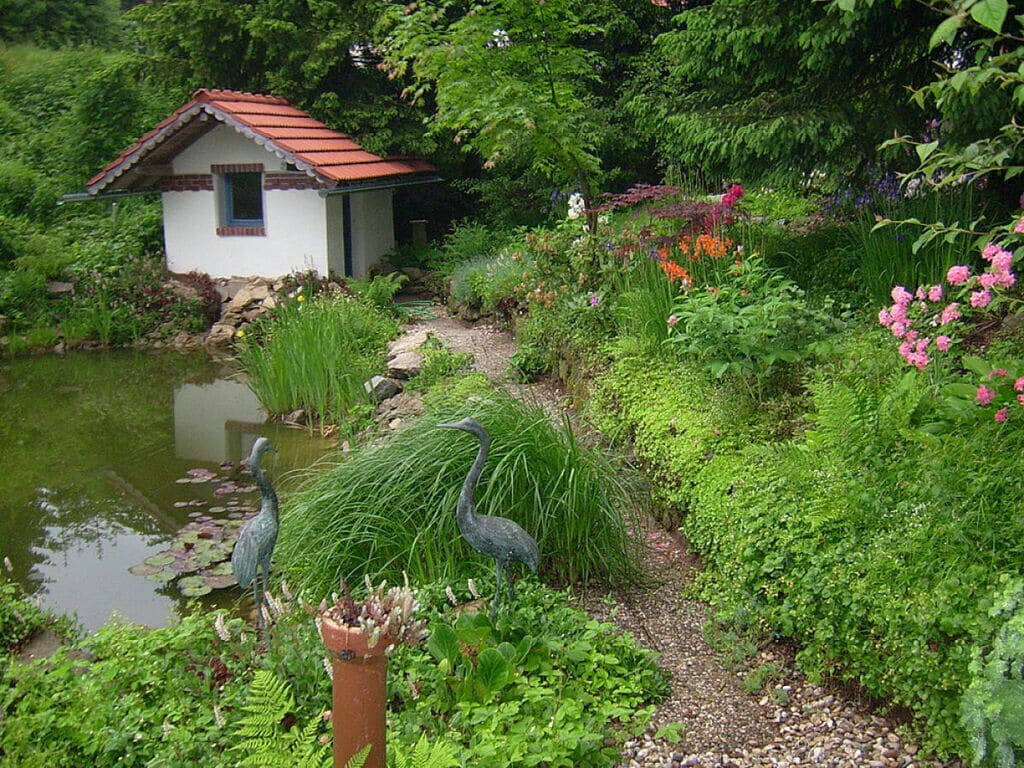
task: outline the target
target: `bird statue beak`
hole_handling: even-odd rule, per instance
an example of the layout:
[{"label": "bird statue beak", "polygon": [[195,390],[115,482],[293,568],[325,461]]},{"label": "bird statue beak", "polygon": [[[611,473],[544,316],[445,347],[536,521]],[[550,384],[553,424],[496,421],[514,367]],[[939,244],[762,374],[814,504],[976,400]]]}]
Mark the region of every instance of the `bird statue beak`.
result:
[{"label": "bird statue beak", "polygon": [[459,428],[459,425],[456,423],[442,423],[437,425],[438,428]]}]

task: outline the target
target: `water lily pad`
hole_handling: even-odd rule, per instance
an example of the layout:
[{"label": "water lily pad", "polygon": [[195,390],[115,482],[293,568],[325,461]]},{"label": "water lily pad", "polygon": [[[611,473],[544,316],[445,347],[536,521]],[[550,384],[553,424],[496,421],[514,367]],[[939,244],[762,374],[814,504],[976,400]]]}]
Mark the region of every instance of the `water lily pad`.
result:
[{"label": "water lily pad", "polygon": [[162,552],[148,557],[143,560],[144,564],[152,566],[161,567],[168,565],[174,561],[174,556],[168,552]]},{"label": "water lily pad", "polygon": [[146,579],[152,581],[160,583],[167,583],[176,578],[177,574],[167,570],[162,570],[159,572],[146,576]]},{"label": "water lily pad", "polygon": [[214,490],[214,494],[220,496],[233,494],[237,491],[234,486],[225,485],[219,487]]},{"label": "water lily pad", "polygon": [[212,589],[218,589],[225,588],[237,585],[237,581],[233,575],[206,575],[204,578],[204,584]]},{"label": "water lily pad", "polygon": [[185,477],[187,478],[178,478],[175,482],[179,484],[188,484],[192,482],[192,478],[191,478]]},{"label": "water lily pad", "polygon": [[176,508],[180,508],[188,506],[188,502],[180,501],[173,503],[173,507]]},{"label": "water lily pad", "polygon": [[245,486],[237,487],[237,493],[249,493],[253,492],[257,490],[257,486],[253,485],[249,485]]},{"label": "water lily pad", "polygon": [[174,562],[167,568],[176,574],[193,573],[204,567],[196,558],[187,558]]},{"label": "water lily pad", "polygon": [[205,582],[206,577],[198,575],[193,576],[188,576],[180,579],[178,583],[178,587],[182,595],[189,597],[197,597],[207,594],[212,591],[212,587],[208,586]]},{"label": "water lily pad", "polygon": [[175,544],[194,544],[199,540],[200,536],[199,532],[195,530],[187,530],[179,533],[175,540]]},{"label": "water lily pad", "polygon": [[140,563],[129,568],[128,571],[134,575],[143,576],[150,576],[160,572],[161,568],[159,567]]},{"label": "water lily pad", "polygon": [[207,501],[197,499],[193,499],[188,502],[188,506],[193,507],[202,507],[207,505]]},{"label": "water lily pad", "polygon": [[232,565],[230,562],[226,561],[207,569],[206,574],[214,576],[219,576],[232,575],[233,573]]},{"label": "water lily pad", "polygon": [[226,511],[226,507],[220,506],[209,507],[209,513],[222,513]]}]

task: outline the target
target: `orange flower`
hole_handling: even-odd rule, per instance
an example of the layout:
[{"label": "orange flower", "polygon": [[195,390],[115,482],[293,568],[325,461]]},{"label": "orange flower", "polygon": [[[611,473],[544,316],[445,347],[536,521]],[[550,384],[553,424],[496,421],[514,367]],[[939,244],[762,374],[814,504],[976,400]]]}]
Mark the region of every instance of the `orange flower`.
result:
[{"label": "orange flower", "polygon": [[688,286],[692,283],[692,278],[685,268],[671,261],[663,260],[660,263],[663,270],[670,281],[679,280],[683,285]]}]

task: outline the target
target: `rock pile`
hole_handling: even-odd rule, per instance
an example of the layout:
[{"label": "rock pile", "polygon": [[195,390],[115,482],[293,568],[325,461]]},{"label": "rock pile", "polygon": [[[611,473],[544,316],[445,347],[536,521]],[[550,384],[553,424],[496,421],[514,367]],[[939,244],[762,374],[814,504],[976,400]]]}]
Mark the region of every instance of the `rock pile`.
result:
[{"label": "rock pile", "polygon": [[227,299],[222,305],[221,316],[207,334],[204,345],[208,351],[221,351],[229,348],[233,340],[239,331],[262,315],[276,306],[278,302],[277,296],[282,287],[282,282],[255,277],[240,285],[237,280],[223,282],[219,287]]}]

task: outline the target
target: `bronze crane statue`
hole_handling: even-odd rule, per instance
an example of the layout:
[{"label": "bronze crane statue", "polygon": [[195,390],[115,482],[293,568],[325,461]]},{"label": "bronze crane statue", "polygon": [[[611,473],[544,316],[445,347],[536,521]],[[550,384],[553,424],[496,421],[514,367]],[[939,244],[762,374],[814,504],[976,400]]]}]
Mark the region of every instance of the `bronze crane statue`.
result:
[{"label": "bronze crane statue", "polygon": [[[263,607],[270,567],[271,556],[278,536],[278,499],[273,487],[265,477],[261,464],[263,453],[276,450],[266,437],[259,437],[254,444],[249,459],[251,473],[262,496],[261,508],[258,514],[246,523],[240,534],[231,556],[233,574],[241,587],[245,589],[252,585],[260,630],[266,641],[266,630]],[[262,571],[262,584],[260,584],[258,571]]]},{"label": "bronze crane statue", "polygon": [[457,506],[457,522],[461,535],[473,549],[496,560],[496,590],[490,616],[492,620],[496,617],[500,601],[503,577],[508,578],[509,600],[514,599],[514,582],[507,570],[515,560],[523,563],[536,575],[539,563],[539,550],[536,541],[517,524],[511,520],[501,517],[476,514],[474,498],[476,486],[487,458],[490,441],[489,435],[479,423],[470,417],[458,422],[439,424],[440,428],[460,429],[474,435],[479,439],[480,445],[476,458],[465,479]]}]

